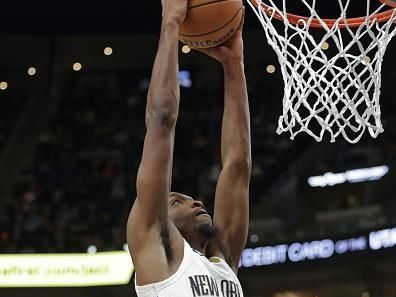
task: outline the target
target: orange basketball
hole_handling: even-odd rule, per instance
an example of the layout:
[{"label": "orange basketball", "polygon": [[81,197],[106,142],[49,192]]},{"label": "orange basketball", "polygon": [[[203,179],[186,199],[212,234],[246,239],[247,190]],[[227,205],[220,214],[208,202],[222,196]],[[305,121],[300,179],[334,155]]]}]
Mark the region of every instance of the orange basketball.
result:
[{"label": "orange basketball", "polygon": [[207,48],[217,46],[230,38],[237,30],[243,18],[243,5],[242,0],[190,0],[188,4],[188,10],[186,18],[180,28],[179,37],[180,41],[192,48]]}]

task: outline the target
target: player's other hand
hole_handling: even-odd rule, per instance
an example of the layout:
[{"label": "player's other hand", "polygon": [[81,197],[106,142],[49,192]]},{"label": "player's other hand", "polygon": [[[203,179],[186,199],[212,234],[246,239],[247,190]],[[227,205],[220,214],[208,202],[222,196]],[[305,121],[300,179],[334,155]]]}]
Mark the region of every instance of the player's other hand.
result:
[{"label": "player's other hand", "polygon": [[217,46],[212,48],[202,49],[195,49],[215,59],[224,64],[230,62],[234,61],[238,62],[243,60],[243,39],[242,35],[245,13],[245,7],[243,7],[243,15],[241,23],[238,29],[230,39],[223,43]]},{"label": "player's other hand", "polygon": [[164,24],[175,24],[179,25],[183,23],[187,13],[187,8],[188,0],[161,0],[162,6],[162,20]]}]

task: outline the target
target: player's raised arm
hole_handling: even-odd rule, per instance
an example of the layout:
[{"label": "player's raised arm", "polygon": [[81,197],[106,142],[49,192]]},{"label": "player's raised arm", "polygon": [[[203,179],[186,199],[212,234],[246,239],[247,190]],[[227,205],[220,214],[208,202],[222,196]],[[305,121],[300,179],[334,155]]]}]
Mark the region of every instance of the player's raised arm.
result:
[{"label": "player's raised arm", "polygon": [[175,128],[178,112],[180,96],[178,78],[178,42],[179,26],[185,18],[187,7],[187,0],[162,0],[163,16],[160,39],[156,58],[154,64],[149,91],[148,91],[146,111],[146,134],[144,142],[143,154],[137,176],[136,186],[137,190],[137,197],[129,217],[127,229],[128,244],[134,261],[138,264],[142,255],[139,251],[148,250],[142,245],[153,246],[153,241],[160,242],[160,236],[167,232],[168,224],[168,199],[170,191],[170,186],[173,156]]},{"label": "player's raised arm", "polygon": [[250,118],[246,82],[244,70],[243,52],[242,25],[233,38],[223,45],[203,52],[223,63],[225,80],[224,110],[222,128],[221,148],[222,162],[223,167],[217,184],[215,200],[214,217],[214,223],[220,230],[218,242],[214,241],[210,246],[209,254],[223,256],[233,269],[237,271],[239,260],[247,239],[249,219],[249,188],[251,164]]}]

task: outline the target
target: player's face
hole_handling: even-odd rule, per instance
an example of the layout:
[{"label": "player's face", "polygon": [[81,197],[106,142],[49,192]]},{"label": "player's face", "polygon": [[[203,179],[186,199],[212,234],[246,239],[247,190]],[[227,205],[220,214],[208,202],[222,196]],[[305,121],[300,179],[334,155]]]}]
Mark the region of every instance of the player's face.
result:
[{"label": "player's face", "polygon": [[197,225],[202,224],[208,224],[212,225],[212,218],[208,215],[202,202],[194,199],[188,196],[179,193],[171,192],[169,199],[169,216],[181,233],[188,232],[194,229]]}]

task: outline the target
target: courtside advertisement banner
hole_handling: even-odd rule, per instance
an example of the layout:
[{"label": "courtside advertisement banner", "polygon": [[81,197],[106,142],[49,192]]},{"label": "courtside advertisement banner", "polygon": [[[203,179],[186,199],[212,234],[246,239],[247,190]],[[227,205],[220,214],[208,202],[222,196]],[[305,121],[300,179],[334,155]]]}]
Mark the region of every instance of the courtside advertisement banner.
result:
[{"label": "courtside advertisement banner", "polygon": [[80,287],[128,284],[131,278],[133,270],[133,266],[128,252],[122,251],[117,252],[107,252],[92,254],[42,254],[0,255],[0,287]]}]

